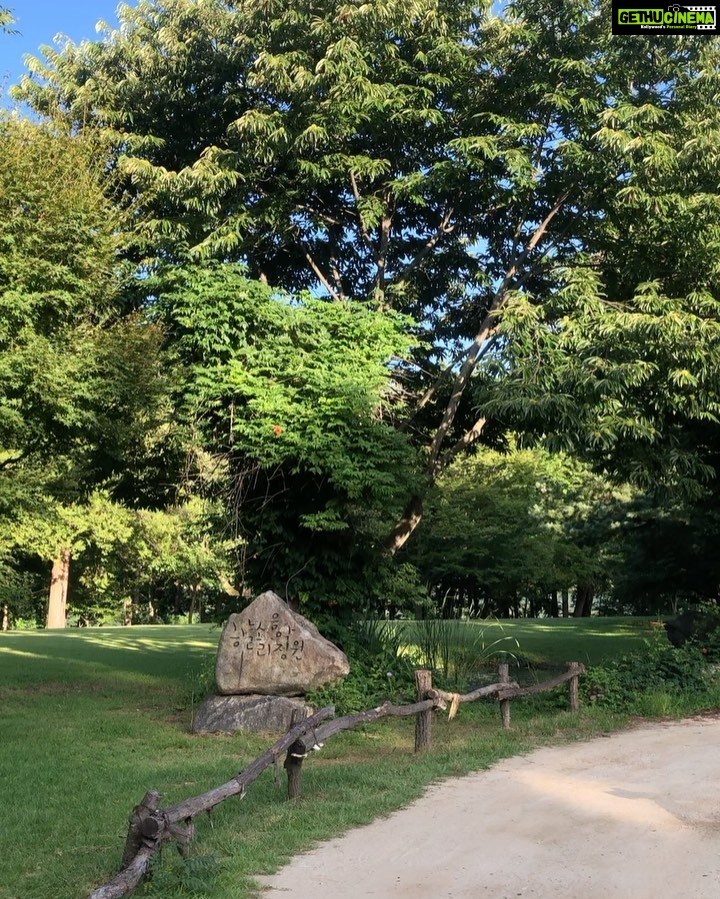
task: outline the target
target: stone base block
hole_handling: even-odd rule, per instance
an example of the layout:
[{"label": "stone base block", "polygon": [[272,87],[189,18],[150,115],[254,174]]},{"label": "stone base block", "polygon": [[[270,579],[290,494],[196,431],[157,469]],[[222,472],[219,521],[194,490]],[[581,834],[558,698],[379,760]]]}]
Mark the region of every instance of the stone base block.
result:
[{"label": "stone base block", "polygon": [[286,732],[290,726],[293,712],[297,709],[302,711],[307,718],[314,711],[303,699],[278,696],[258,695],[212,695],[206,698],[195,716],[192,729],[194,733],[233,733],[244,730],[262,732]]}]

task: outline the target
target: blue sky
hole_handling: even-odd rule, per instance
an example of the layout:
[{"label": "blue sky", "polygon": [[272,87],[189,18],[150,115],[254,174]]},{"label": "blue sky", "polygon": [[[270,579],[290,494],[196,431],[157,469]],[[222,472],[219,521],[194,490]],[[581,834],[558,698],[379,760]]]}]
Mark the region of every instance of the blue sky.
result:
[{"label": "blue sky", "polygon": [[[14,27],[21,33],[13,35],[0,35],[0,82],[6,85],[16,83],[25,69],[23,58],[24,54],[38,55],[38,47],[43,44],[53,44],[54,36],[61,32],[76,42],[86,39],[97,39],[96,22],[102,18],[112,26],[117,25],[116,11],[120,0],[0,0],[0,6],[10,7],[17,21]],[[134,2],[126,4],[132,6]]]}]

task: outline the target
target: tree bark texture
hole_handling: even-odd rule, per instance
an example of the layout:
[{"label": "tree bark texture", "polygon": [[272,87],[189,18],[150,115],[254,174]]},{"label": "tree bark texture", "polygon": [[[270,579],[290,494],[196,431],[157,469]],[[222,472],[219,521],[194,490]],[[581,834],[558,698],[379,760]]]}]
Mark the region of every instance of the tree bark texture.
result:
[{"label": "tree bark texture", "polygon": [[343,731],[374,722],[385,717],[408,717],[443,707],[443,701],[439,698],[428,698],[420,702],[409,705],[397,706],[387,702],[376,708],[334,719],[319,727],[307,730],[290,748],[290,752],[304,756],[317,749],[321,749],[326,741],[332,736]]},{"label": "tree bark texture", "polygon": [[422,520],[423,514],[423,500],[421,496],[415,495],[410,500],[401,518],[394,527],[384,543],[384,549],[387,555],[395,555],[406,543]]},{"label": "tree bark texture", "polygon": [[[511,715],[510,700],[507,698],[500,698],[500,708],[502,724],[504,729],[509,729],[511,725]],[[500,663],[498,666],[498,681],[504,685],[509,685],[510,680],[509,675],[509,663]],[[499,696],[504,695],[500,691]]]},{"label": "tree bark texture", "polygon": [[[302,766],[304,759],[304,754],[296,753],[293,752],[293,745],[289,749],[285,760],[284,767],[287,773],[288,785],[288,799],[293,800],[301,798],[302,794]],[[303,712],[299,709],[295,709],[292,714],[291,721],[291,730],[303,720]]]},{"label": "tree bark texture", "polygon": [[569,591],[566,589],[562,589],[562,618],[569,618]]},{"label": "tree bark texture", "polygon": [[550,596],[550,615],[554,618],[558,618],[560,614],[559,605],[558,590],[552,590]]},{"label": "tree bark texture", "polygon": [[580,708],[579,689],[579,676],[585,669],[579,664],[571,661],[568,665],[568,672],[571,676],[569,683],[569,706],[571,712],[578,712]]},{"label": "tree bark texture", "polygon": [[146,793],[139,805],[134,808],[130,817],[128,833],[122,861],[122,869],[127,868],[141,849],[145,838],[144,825],[146,821],[151,821],[155,812],[159,809],[162,796],[156,791],[151,790]]},{"label": "tree bark texture", "polygon": [[[432,743],[432,707],[426,711],[419,713],[416,718],[415,752],[419,752],[424,751],[430,748]],[[427,699],[428,693],[432,688],[432,675],[430,671],[426,670],[417,670],[415,674],[418,702],[423,702]]]},{"label": "tree bark texture", "polygon": [[48,629],[57,628],[65,628],[67,621],[67,602],[70,572],[71,554],[71,549],[63,549],[53,562],[49,594],[47,621],[46,625]]},{"label": "tree bark texture", "polygon": [[150,870],[152,860],[157,851],[155,846],[146,845],[141,848],[129,865],[125,868],[111,881],[93,891],[89,899],[121,899],[135,889],[147,876]]},{"label": "tree bark texture", "polygon": [[470,702],[495,695],[502,689],[509,687],[518,687],[517,683],[513,681],[509,681],[506,683],[497,683],[485,686],[466,694],[456,694],[435,688],[429,689],[426,694],[428,698],[450,701],[455,700],[460,703]]},{"label": "tree bark texture", "polygon": [[576,589],[576,599],[573,617],[589,617],[591,613],[594,596],[594,586],[591,582],[584,584],[579,584]]},{"label": "tree bark texture", "polygon": [[286,751],[305,730],[311,730],[320,722],[333,716],[335,710],[331,707],[327,707],[304,721],[279,740],[267,751],[232,780],[201,795],[184,801],[163,810],[164,817],[170,823],[178,823],[194,817],[203,812],[207,812],[232,795],[244,794],[247,787],[258,778],[265,769],[273,764],[278,755]]}]

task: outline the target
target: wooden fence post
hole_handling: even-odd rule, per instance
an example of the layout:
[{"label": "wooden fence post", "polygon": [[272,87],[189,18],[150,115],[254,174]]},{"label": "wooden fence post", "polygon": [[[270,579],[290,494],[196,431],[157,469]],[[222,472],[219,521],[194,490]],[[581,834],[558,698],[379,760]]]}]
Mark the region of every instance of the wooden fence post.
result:
[{"label": "wooden fence post", "polygon": [[[304,759],[304,754],[299,754],[299,747],[294,743],[288,750],[284,764],[288,780],[288,800],[294,800],[302,797],[302,766]],[[306,716],[302,710],[294,708],[291,718],[290,730],[302,722]]]},{"label": "wooden fence post", "polygon": [[[510,699],[502,699],[500,702],[501,718],[504,729],[509,729],[511,720]],[[509,664],[504,662],[498,665],[498,679],[499,683],[504,684],[509,683]]]},{"label": "wooden fence post", "polygon": [[[432,709],[420,712],[416,716],[415,747],[415,752],[419,752],[431,748],[432,740]],[[432,689],[432,675],[430,670],[415,670],[415,680],[417,688],[417,696],[419,703],[427,698],[428,691]]]},{"label": "wooden fence post", "polygon": [[568,671],[574,675],[569,682],[569,701],[570,711],[574,712],[578,712],[580,707],[579,694],[579,676],[582,670],[580,665],[575,662],[568,662]]},{"label": "wooden fence post", "polygon": [[129,865],[142,847],[144,838],[155,836],[149,831],[154,830],[155,819],[153,815],[159,809],[162,798],[160,792],[149,790],[138,805],[133,809],[129,822],[129,827],[122,862],[123,869]]}]

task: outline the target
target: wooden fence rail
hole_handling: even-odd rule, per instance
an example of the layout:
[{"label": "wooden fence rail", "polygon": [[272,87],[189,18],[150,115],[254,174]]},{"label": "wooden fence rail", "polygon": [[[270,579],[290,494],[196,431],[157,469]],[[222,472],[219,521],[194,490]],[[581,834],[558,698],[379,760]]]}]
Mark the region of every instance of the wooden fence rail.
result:
[{"label": "wooden fence rail", "polygon": [[550,690],[568,682],[570,710],[579,710],[579,678],[586,670],[582,664],[569,662],[567,672],[539,684],[523,687],[510,680],[506,663],[499,666],[498,682],[462,695],[433,688],[431,671],[423,670],[416,671],[417,702],[410,705],[395,705],[387,702],[376,708],[334,719],[334,708],[328,707],[301,721],[295,718],[288,732],[245,769],[229,781],[202,794],[165,808],[160,807],[162,796],[154,790],[149,790],[131,813],[121,870],[112,880],[94,890],[88,899],[121,899],[135,889],[149,874],[153,859],[165,842],[174,841],[183,855],[194,836],[194,819],[203,812],[208,812],[231,796],[243,797],[249,786],[286,751],[285,767],[288,780],[288,799],[297,799],[302,793],[302,763],[311,752],[320,750],[328,739],[338,733],[388,717],[416,717],[415,752],[428,750],[432,744],[432,712],[449,707],[449,717],[454,717],[460,704],[494,696],[499,702],[503,727],[510,727],[510,703],[513,699]]},{"label": "wooden fence rail", "polygon": [[210,810],[231,796],[238,795],[242,798],[248,786],[285,751],[302,733],[334,715],[334,707],[326,707],[293,728],[243,771],[226,783],[205,793],[165,809],[159,808],[160,794],[154,791],[149,792],[132,812],[124,856],[124,867],[114,879],[94,891],[88,899],[120,899],[137,887],[149,872],[152,859],[166,841],[177,840],[182,850],[192,836],[191,830],[193,818],[202,812]]}]

